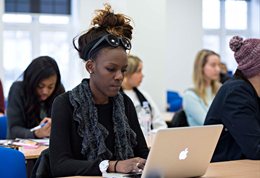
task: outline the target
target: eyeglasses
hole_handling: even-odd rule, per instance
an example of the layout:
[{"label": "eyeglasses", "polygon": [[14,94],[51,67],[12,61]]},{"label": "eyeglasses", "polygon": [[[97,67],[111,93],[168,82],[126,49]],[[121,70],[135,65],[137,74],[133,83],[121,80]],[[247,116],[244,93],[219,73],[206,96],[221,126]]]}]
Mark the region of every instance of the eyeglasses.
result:
[{"label": "eyeglasses", "polygon": [[92,52],[104,41],[106,41],[110,46],[114,47],[118,47],[120,45],[120,41],[122,45],[126,50],[130,50],[131,48],[131,44],[130,40],[124,37],[118,37],[114,35],[110,34],[108,34],[99,39],[96,43],[90,50],[88,54],[88,59],[90,59],[91,55]]}]

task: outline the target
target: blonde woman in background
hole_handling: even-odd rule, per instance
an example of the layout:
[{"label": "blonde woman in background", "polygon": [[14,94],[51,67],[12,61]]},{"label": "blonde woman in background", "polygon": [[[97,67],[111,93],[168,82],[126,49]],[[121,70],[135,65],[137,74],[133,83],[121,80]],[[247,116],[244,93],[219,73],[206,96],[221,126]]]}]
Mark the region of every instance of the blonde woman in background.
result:
[{"label": "blonde woman in background", "polygon": [[[159,110],[157,106],[149,94],[144,91],[139,89],[138,87],[141,83],[143,78],[142,67],[143,69],[143,63],[141,59],[139,57],[131,55],[128,55],[128,64],[127,69],[124,80],[123,79],[122,87],[125,94],[128,95],[134,104],[138,116],[143,104],[143,102],[147,101],[150,109],[151,111],[151,126],[153,131],[157,131],[159,129],[167,128],[167,125],[163,119]],[[141,123],[142,123],[140,116],[139,118],[139,122],[144,133],[144,128]]]},{"label": "blonde woman in background", "polygon": [[213,51],[205,49],[203,49],[198,52],[194,62],[193,77],[193,81],[194,87],[185,91],[183,98],[183,108],[187,117],[187,120],[190,126],[196,126],[203,125],[208,110],[210,105],[216,94],[221,84],[219,83],[220,67],[220,58],[219,54],[218,54]]}]

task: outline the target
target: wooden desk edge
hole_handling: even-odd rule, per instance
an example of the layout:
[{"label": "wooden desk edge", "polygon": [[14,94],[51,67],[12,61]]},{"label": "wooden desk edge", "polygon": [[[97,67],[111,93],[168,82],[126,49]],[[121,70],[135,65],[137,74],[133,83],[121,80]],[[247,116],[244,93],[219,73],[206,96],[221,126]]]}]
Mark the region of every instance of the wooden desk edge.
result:
[{"label": "wooden desk edge", "polygon": [[[225,169],[235,174],[234,175],[230,177],[234,178],[237,177],[245,177],[256,178],[255,175],[260,175],[260,164],[260,160],[238,160],[236,161],[229,161],[221,162],[211,163],[208,168],[205,175],[202,176],[202,178],[213,178],[211,177],[218,178],[229,178],[230,176],[231,175],[229,175],[225,173]],[[59,177],[62,178],[101,178],[101,176],[70,176],[68,177]],[[245,168],[245,166],[250,169],[249,171],[246,172],[245,171],[245,175],[239,175],[239,169],[236,169],[240,167],[238,166],[242,166],[242,168]],[[257,171],[255,172],[251,172],[255,167]],[[218,170],[219,169],[223,171],[222,172],[218,172]],[[217,169],[216,168],[217,166],[219,168]],[[259,164],[259,167],[256,166],[258,166]]]},{"label": "wooden desk edge", "polygon": [[18,151],[21,151],[24,155],[26,160],[27,159],[37,159],[40,155],[42,151],[48,148],[48,146],[41,146],[37,148],[22,148]]}]

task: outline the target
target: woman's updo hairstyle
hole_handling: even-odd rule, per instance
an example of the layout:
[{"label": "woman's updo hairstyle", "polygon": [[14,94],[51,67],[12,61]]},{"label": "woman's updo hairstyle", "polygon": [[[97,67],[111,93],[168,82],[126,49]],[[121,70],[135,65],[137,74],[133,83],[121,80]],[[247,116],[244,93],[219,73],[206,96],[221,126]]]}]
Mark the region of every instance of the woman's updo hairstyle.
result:
[{"label": "woman's updo hairstyle", "polygon": [[78,37],[78,44],[76,47],[75,42],[77,37],[74,38],[73,41],[74,48],[78,51],[80,58],[84,60],[85,61],[87,61],[86,55],[89,51],[101,37],[107,34],[111,34],[120,37],[124,37],[129,39],[130,41],[132,38],[132,32],[133,28],[130,24],[130,18],[122,14],[115,14],[111,8],[112,7],[108,4],[104,4],[104,9],[96,10],[96,15],[93,19],[91,23],[92,27],[85,33],[84,33]]}]

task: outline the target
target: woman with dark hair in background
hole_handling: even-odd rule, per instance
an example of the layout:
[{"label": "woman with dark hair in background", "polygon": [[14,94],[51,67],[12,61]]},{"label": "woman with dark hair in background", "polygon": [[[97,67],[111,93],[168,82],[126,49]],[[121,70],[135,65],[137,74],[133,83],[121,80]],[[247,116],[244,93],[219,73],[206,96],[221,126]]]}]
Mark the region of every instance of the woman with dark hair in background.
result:
[{"label": "woman with dark hair in background", "polygon": [[54,102],[52,116],[52,128],[50,140],[50,165],[51,171],[54,177],[82,175],[89,176],[105,174],[107,172],[118,172],[122,173],[137,172],[141,172],[144,167],[145,161],[148,154],[148,148],[140,127],[134,105],[126,95],[120,92],[121,86],[127,66],[127,50],[131,50],[132,27],[130,24],[130,19],[122,14],[115,14],[112,10],[110,6],[106,4],[104,10],[98,10],[96,16],[92,21],[93,27],[86,32],[79,36],[78,41],[77,50],[81,59],[85,60],[85,67],[90,75],[90,79],[83,79],[81,83],[73,89],[57,97]]},{"label": "woman with dark hair in background", "polygon": [[[15,138],[42,138],[50,136],[51,124],[51,109],[54,98],[65,91],[63,86],[61,83],[61,78],[59,69],[57,64],[55,60],[48,56],[42,56],[33,60],[26,69],[23,73],[23,80],[14,82],[11,87],[9,92],[8,99],[7,115],[8,119],[8,138],[14,139]],[[30,129],[44,123],[45,125],[41,128],[34,131],[30,131]]]}]

